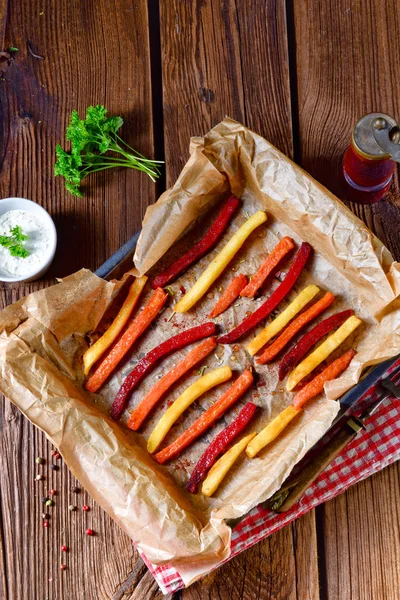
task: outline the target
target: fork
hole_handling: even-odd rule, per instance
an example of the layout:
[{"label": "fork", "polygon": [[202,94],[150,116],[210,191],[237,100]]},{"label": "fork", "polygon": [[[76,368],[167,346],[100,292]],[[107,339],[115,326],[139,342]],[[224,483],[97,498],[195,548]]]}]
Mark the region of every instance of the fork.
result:
[{"label": "fork", "polygon": [[[268,500],[268,506],[277,513],[286,512],[299,500],[314,481],[355,437],[360,430],[365,428],[365,422],[375,413],[385,400],[392,396],[400,400],[400,364],[391,375],[383,379],[377,384],[383,393],[376,401],[370,404],[358,417],[351,413],[356,407],[352,407],[343,415],[339,419],[325,435],[321,443],[322,449],[316,456],[309,460],[304,468],[293,477],[289,476],[287,482]],[[328,439],[327,444],[323,443],[325,437]]]}]

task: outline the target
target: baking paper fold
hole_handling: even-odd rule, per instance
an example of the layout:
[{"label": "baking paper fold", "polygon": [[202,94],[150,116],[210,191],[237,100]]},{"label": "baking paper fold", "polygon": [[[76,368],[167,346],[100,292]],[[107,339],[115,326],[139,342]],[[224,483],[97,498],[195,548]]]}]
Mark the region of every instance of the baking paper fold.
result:
[{"label": "baking paper fold", "polygon": [[[106,283],[85,269],[4,309],[0,314],[0,389],[58,447],[70,469],[98,503],[110,514],[154,564],[173,564],[187,586],[229,556],[230,529],[224,520],[240,517],[276,491],[298,461],[330,425],[339,408],[335,399],[356,383],[363,369],[400,353],[400,271],[387,249],[341,202],[264,139],[228,117],[202,138],[192,139],[190,157],[175,185],[147,210],[135,256],[136,273],[152,275],[182,253],[203,231],[230,190],[241,198],[242,205],[220,244],[171,286],[172,295],[167,307],[99,394],[89,394],[83,389],[82,355],[87,347],[87,336],[97,328],[121,287],[117,282]],[[261,407],[247,431],[258,430],[290,403],[292,396],[277,379],[277,364],[257,367],[256,387],[206,434],[169,467],[159,467],[145,451],[145,440],[169,402],[200,375],[195,371],[169,393],[145,425],[143,434],[132,433],[124,425],[129,414],[126,410],[121,424],[114,424],[106,415],[118,387],[142,355],[160,342],[186,328],[204,322],[213,305],[236,271],[251,275],[280,238],[288,234],[299,244],[306,239],[316,252],[287,301],[311,282],[336,294],[336,301],[326,315],[351,307],[365,324],[348,342],[358,352],[347,372],[326,387],[326,394],[309,405],[276,442],[254,459],[241,458],[213,499],[186,494],[184,486],[194,464],[216,433],[230,423],[245,400],[251,400]],[[267,211],[268,222],[254,233],[204,299],[187,314],[172,314],[172,307],[185,287],[186,291],[233,231],[251,214],[261,208]],[[236,374],[251,363],[243,347],[253,333],[235,346],[220,346],[204,363],[209,369],[229,363]],[[190,425],[230,384],[224,384],[195,403],[165,439],[167,444]],[[231,329],[263,301],[243,298],[216,320],[221,331]],[[135,407],[156,381],[188,352],[188,348],[164,360],[134,393],[128,409]],[[274,280],[264,289],[267,296],[279,282]],[[286,272],[290,261],[281,267]]]}]

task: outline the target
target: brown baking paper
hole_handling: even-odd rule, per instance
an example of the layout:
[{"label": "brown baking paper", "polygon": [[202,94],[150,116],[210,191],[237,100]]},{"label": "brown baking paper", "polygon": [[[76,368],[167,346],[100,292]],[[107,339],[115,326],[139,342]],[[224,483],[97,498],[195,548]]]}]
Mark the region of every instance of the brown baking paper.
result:
[{"label": "brown baking paper", "polygon": [[[229,556],[230,529],[224,520],[240,517],[276,491],[298,461],[330,425],[339,408],[335,399],[356,383],[363,369],[400,352],[399,268],[387,250],[345,206],[263,138],[227,118],[204,137],[192,139],[191,156],[175,185],[147,210],[135,257],[136,272],[153,274],[182,253],[207,226],[230,189],[241,198],[242,205],[220,244],[171,286],[171,298],[161,315],[136,345],[132,356],[124,362],[99,394],[89,394],[83,389],[82,355],[87,347],[87,335],[96,330],[121,287],[117,282],[107,283],[84,269],[55,286],[35,293],[0,312],[0,389],[58,447],[70,469],[99,504],[115,519],[154,564],[173,563],[187,586]],[[184,487],[193,465],[217,432],[229,424],[246,401],[251,400],[261,407],[247,431],[258,430],[290,403],[293,396],[278,382],[276,365],[258,367],[255,387],[245,398],[185,453],[167,467],[159,467],[145,450],[145,440],[169,402],[200,376],[196,369],[169,393],[147,421],[142,434],[132,433],[124,425],[129,414],[126,410],[121,424],[114,424],[106,415],[120,384],[143,354],[165,339],[207,319],[208,312],[236,271],[250,275],[283,235],[291,235],[298,244],[307,239],[316,252],[285,303],[311,282],[336,294],[336,301],[328,314],[352,307],[364,323],[344,347],[356,347],[358,352],[347,372],[326,387],[326,393],[307,407],[278,440],[252,460],[241,457],[212,500],[187,494]],[[182,294],[182,286],[187,290],[215,254],[246,218],[260,208],[268,213],[268,223],[256,230],[204,299],[186,315],[174,314],[171,307]],[[221,346],[202,363],[209,369],[229,363],[235,374],[251,364],[243,346],[259,329],[235,346]],[[228,382],[194,403],[165,438],[165,445],[187,428],[228,386]],[[230,330],[263,301],[242,298],[216,320],[221,330]],[[187,348],[165,359],[133,394],[128,409],[132,410],[161,376],[187,353]],[[289,260],[264,291],[269,295],[288,268]],[[150,296],[150,289],[143,295],[143,302]]]}]

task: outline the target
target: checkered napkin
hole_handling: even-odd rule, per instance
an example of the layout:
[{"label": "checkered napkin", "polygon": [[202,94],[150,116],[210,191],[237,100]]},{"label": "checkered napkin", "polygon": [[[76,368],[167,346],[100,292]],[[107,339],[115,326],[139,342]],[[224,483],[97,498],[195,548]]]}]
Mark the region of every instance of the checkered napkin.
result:
[{"label": "checkered napkin", "polygon": [[[229,558],[221,564],[247,549],[322,503],[344,492],[347,488],[377,472],[400,458],[400,402],[392,397],[382,403],[377,412],[368,420],[368,424],[318,478],[296,505],[288,512],[281,514],[275,513],[261,506],[255,507],[233,530],[231,540],[231,553]],[[143,559],[157,582],[162,592],[166,594],[182,589],[184,585],[177,570],[171,566],[165,565],[160,567],[152,564],[142,553]],[[379,392],[375,384],[364,395],[360,401],[372,401],[379,398]],[[393,372],[400,364],[400,358],[385,372],[384,377]]]}]

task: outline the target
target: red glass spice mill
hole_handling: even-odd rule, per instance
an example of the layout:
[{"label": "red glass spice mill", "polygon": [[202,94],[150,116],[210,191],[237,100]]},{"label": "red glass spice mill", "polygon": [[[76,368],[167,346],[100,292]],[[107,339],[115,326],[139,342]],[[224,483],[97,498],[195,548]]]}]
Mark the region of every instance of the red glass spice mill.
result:
[{"label": "red glass spice mill", "polygon": [[343,163],[343,171],[349,199],[364,204],[372,204],[382,199],[389,190],[395,168],[396,162],[400,162],[400,127],[393,118],[388,115],[380,113],[371,113],[362,117],[357,123],[354,129],[351,142],[345,153]]}]

